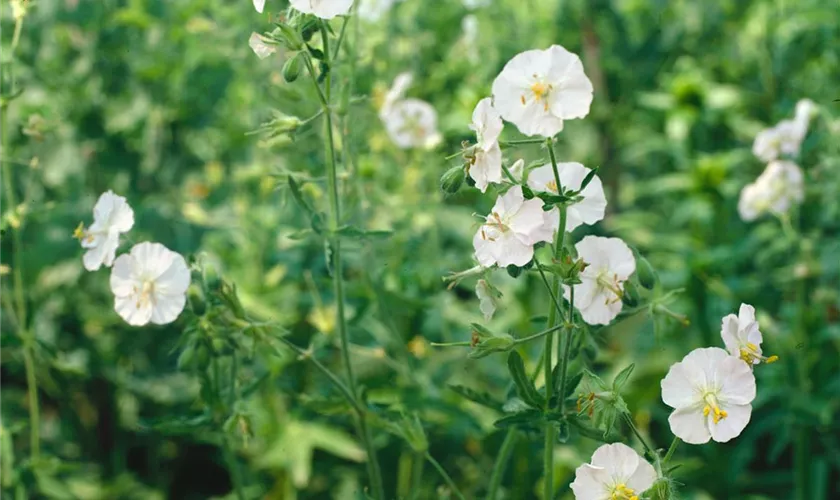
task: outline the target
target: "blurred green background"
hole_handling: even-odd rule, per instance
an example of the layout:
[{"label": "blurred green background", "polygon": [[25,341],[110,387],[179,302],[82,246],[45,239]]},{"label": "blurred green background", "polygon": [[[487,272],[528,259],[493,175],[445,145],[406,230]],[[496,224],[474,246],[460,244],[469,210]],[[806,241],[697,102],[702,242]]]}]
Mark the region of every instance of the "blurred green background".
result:
[{"label": "blurred green background", "polygon": [[[503,0],[479,2],[403,0],[376,20],[359,20],[353,95],[361,96],[341,124],[341,140],[355,161],[340,164],[346,220],[359,227],[394,231],[390,238],[355,241],[346,252],[352,355],[369,400],[380,408],[416,412],[428,435],[431,450],[468,498],[481,498],[505,432],[492,426],[502,413],[466,400],[448,386],[464,385],[503,403],[510,395],[503,356],[467,360],[465,351],[432,349],[427,342],[469,340],[469,323],[482,320],[470,280],[448,291],[440,277],[472,266],[473,213],[486,213],[494,199],[470,188],[445,198],[438,188],[438,177],[458,160],[444,160],[470,138],[470,114],[506,61],[522,50],[560,44],[581,56],[596,92],[590,116],[568,123],[557,141],[560,160],[600,166],[609,204],[604,222],[575,232],[619,236],[638,249],[657,268],[663,290],[683,289],[670,309],[689,318],[690,327],[659,315],[638,314],[585,336],[598,351],[581,362],[608,380],[632,361],[637,366],[624,394],[642,432],[661,448],[672,439],[658,384],[669,366],[697,346],[720,346],[720,319],[744,302],[755,305],[768,353],[781,355],[781,362],[757,369],[758,388],[751,424],[729,444],[682,445],[677,453],[681,499],[840,499],[840,102],[840,8],[835,0],[565,0]],[[250,498],[357,498],[367,478],[350,416],[335,404],[335,393],[321,374],[289,352],[258,349],[243,358],[237,382],[248,388],[229,410],[233,420],[222,429],[201,419],[200,380],[176,365],[185,329],[195,320],[189,311],[170,326],[131,328],[113,312],[107,271],[85,272],[73,228],[90,217],[97,196],[108,188],[127,198],[137,217],[131,241],[160,241],[234,284],[252,317],[281,324],[299,346],[313,345],[318,359],[340,371],[330,280],[320,239],[299,234],[310,222],[289,195],[286,178],[293,174],[312,204],[326,206],[320,126],[304,129],[291,142],[248,135],[277,110],[306,119],[319,109],[309,82],[284,83],[282,52],[260,61],[247,46],[250,33],[270,30],[268,12],[279,13],[287,3],[270,0],[262,17],[247,0],[39,0],[30,2],[15,55],[10,50],[15,24],[10,3],[3,1],[2,412],[2,489],[9,498],[188,499],[233,496],[219,439],[232,439]],[[738,192],[765,168],[749,151],[756,132],[792,115],[796,101],[806,96],[820,107],[800,156],[808,195],[789,232],[773,217],[745,225],[736,211]],[[416,75],[408,94],[435,106],[444,140],[434,151],[398,150],[388,140],[375,106],[398,72]],[[376,427],[376,442],[389,497],[443,498],[442,480],[428,464],[418,485],[410,482],[414,453],[401,439]],[[527,334],[538,330],[549,301],[534,275],[511,279],[500,270],[493,281],[505,294],[492,329]],[[542,437],[522,433],[503,483],[508,498],[540,498]],[[41,411],[41,455],[32,462],[21,321],[32,334]],[[572,498],[567,486],[598,442],[577,435],[557,448],[556,476],[561,498]],[[24,319],[11,312],[17,272],[25,302]],[[543,152],[534,146],[509,152],[508,158],[538,159]],[[540,354],[535,344],[522,352],[531,368]],[[8,101],[12,79],[21,95]],[[336,80],[346,86],[346,67]]]}]

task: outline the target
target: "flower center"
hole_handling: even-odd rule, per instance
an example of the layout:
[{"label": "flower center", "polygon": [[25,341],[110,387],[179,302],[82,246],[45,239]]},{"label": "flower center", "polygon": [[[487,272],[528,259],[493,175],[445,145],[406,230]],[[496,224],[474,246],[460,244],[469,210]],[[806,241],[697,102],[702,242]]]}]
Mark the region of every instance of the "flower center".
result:
[{"label": "flower center", "polygon": [[758,346],[752,343],[747,342],[746,344],[742,345],[739,351],[739,357],[744,361],[750,365],[756,364],[758,362],[772,363],[778,361],[779,357],[775,355],[767,357],[763,356],[759,351]]},{"label": "flower center", "polygon": [[707,392],[703,398],[706,403],[703,409],[703,413],[704,417],[708,416],[712,414],[713,421],[716,425],[720,420],[724,419],[729,415],[726,411],[721,409],[715,393],[711,392]]},{"label": "flower center", "polygon": [[613,274],[610,274],[608,269],[603,269],[598,272],[595,282],[600,290],[607,290],[613,293],[616,297],[607,300],[607,304],[613,303],[621,300],[623,295],[623,291],[620,285],[617,275]]},{"label": "flower center", "polygon": [[[535,74],[533,77],[536,81],[530,86],[530,90],[533,96],[536,101],[543,101],[544,110],[548,112],[549,106],[548,97],[553,88],[553,86],[538,80],[539,76]],[[526,105],[527,101],[526,95],[522,93],[521,98],[522,105]]]},{"label": "flower center", "polygon": [[[497,212],[492,212],[488,217],[485,225],[498,230],[499,232],[503,233],[511,229],[506,222]],[[495,237],[487,235],[483,227],[481,230],[481,236],[483,240],[495,241]]]},{"label": "flower center", "polygon": [[628,487],[624,483],[619,483],[614,486],[611,493],[610,500],[638,500],[638,496],[633,489]]},{"label": "flower center", "polygon": [[559,193],[559,192],[557,184],[555,180],[551,180],[546,184],[546,188],[550,191],[554,193]]},{"label": "flower center", "polygon": [[136,285],[133,287],[134,293],[137,297],[136,306],[138,309],[154,303],[154,291],[155,285],[153,281],[149,280],[144,280],[141,286]]}]

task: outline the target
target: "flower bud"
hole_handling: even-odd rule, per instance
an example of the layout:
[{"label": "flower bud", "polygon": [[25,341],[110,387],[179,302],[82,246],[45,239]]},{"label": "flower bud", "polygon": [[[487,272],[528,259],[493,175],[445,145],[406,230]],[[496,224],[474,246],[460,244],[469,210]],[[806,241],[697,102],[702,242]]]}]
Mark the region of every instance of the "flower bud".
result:
[{"label": "flower bud", "polygon": [[523,268],[512,264],[506,267],[506,271],[512,278],[516,278],[522,274]]},{"label": "flower bud", "polygon": [[455,166],[445,172],[440,179],[440,186],[443,191],[448,194],[455,194],[461,187],[465,179],[465,173],[462,166]]},{"label": "flower bud", "polygon": [[659,478],[649,490],[651,500],[670,500],[675,498],[673,485],[669,479],[665,478]]},{"label": "flower bud", "polygon": [[301,63],[300,61],[302,57],[301,53],[297,53],[291,58],[287,60],[284,64],[282,71],[284,80],[290,83],[295,81],[298,77],[300,73],[301,69]]},{"label": "flower bud", "polygon": [[484,357],[495,352],[502,352],[510,350],[515,344],[513,337],[508,334],[501,334],[501,335],[488,338],[479,342],[469,354],[470,358],[476,359]]},{"label": "flower bud", "polygon": [[655,286],[656,280],[656,274],[650,263],[645,258],[638,254],[637,259],[637,267],[636,272],[640,284],[647,289],[651,289]]},{"label": "flower bud", "polygon": [[219,296],[236,318],[242,320],[246,319],[246,313],[238,298],[235,285],[222,280],[219,292]]},{"label": "flower bud", "polygon": [[629,307],[635,307],[639,302],[641,297],[637,288],[632,281],[626,281],[624,284],[624,292],[621,297],[623,304]]},{"label": "flower bud", "polygon": [[178,358],[177,363],[177,368],[181,371],[189,371],[195,367],[195,348],[193,344],[188,344],[181,353]]}]

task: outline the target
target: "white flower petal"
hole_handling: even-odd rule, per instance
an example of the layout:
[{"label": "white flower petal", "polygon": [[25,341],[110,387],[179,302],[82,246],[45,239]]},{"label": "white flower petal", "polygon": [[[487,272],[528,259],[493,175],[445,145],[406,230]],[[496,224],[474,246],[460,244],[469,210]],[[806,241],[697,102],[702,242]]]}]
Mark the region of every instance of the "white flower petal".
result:
[{"label": "white flower petal", "polygon": [[738,337],[739,322],[738,317],[734,314],[729,314],[722,319],[721,334],[722,339],[729,353],[734,356],[739,356],[741,346]]},{"label": "white flower petal", "polygon": [[625,484],[630,488],[633,489],[635,494],[639,496],[644,492],[651,488],[657,477],[656,471],[651,464],[641,457],[639,457],[638,467],[634,473],[627,480]]},{"label": "white flower petal", "polygon": [[493,291],[485,280],[481,279],[477,281],[476,288],[476,295],[479,300],[479,307],[484,317],[484,319],[489,321],[494,315],[496,308],[496,299]]},{"label": "white flower petal", "polygon": [[628,446],[621,443],[614,443],[600,446],[593,454],[591,464],[597,467],[604,468],[615,482],[626,483],[626,480],[631,477],[638,467],[640,460],[638,453]]},{"label": "white flower petal", "polygon": [[151,319],[153,312],[152,304],[148,302],[144,303],[140,303],[132,296],[127,296],[123,297],[115,297],[115,310],[129,325],[136,326],[142,326],[147,324]]},{"label": "white flower petal", "polygon": [[152,314],[150,319],[152,323],[160,325],[167,324],[175,321],[185,307],[186,299],[186,295],[182,293],[173,295],[163,294],[156,294],[156,299]]},{"label": "white flower petal", "polygon": [[253,5],[255,9],[258,13],[263,13],[266,0],[253,0]]},{"label": "white flower petal", "polygon": [[665,377],[661,382],[662,399],[665,404],[673,408],[682,408],[697,405],[702,401],[694,389],[704,381],[702,372],[695,371],[685,364],[680,362],[672,365]]},{"label": "white flower petal", "polygon": [[273,44],[267,43],[261,35],[253,31],[249,39],[249,46],[259,59],[264,59],[275,53],[277,49]]},{"label": "white flower petal", "polygon": [[354,0],[290,0],[290,3],[293,8],[301,12],[314,15],[323,19],[331,19],[339,15],[347,14],[352,6]]},{"label": "white flower petal", "polygon": [[469,173],[470,177],[475,180],[475,185],[483,194],[486,190],[487,186],[491,183],[498,184],[502,182],[502,153],[498,143],[494,143],[487,151],[479,150],[475,151],[475,162],[470,166]]},{"label": "white flower petal", "polygon": [[602,500],[609,499],[611,478],[608,472],[602,468],[593,466],[587,463],[578,467],[575,472],[575,479],[570,486],[574,494],[576,500]]},{"label": "white flower petal", "polygon": [[756,385],[754,373],[747,363],[736,357],[730,356],[718,362],[715,368],[715,380],[720,388],[718,397],[723,402],[731,404],[738,404],[742,405],[750,403],[756,398]]},{"label": "white flower petal", "polygon": [[[724,405],[720,408],[727,412],[727,416],[714,423],[711,416],[708,417],[707,425],[710,431],[712,439],[717,442],[725,443],[738,436],[744,429],[750,420],[752,407],[748,404],[742,405]],[[747,366],[742,361],[742,365]]]},{"label": "white flower petal", "polygon": [[532,260],[534,253],[533,244],[526,244],[519,240],[512,231],[508,231],[501,234],[493,247],[494,257],[499,266],[504,267],[510,265],[523,266]]},{"label": "white flower petal", "polygon": [[670,415],[668,420],[672,433],[687,443],[692,444],[702,444],[707,442],[712,438],[706,423],[706,417],[703,417],[702,408],[698,406],[677,409]]},{"label": "white flower petal", "polygon": [[493,106],[491,98],[483,98],[477,105],[473,112],[470,128],[476,132],[477,136],[477,146],[482,150],[487,151],[494,147],[498,147],[498,138],[503,129],[503,125],[502,118]]},{"label": "white flower petal", "polygon": [[438,144],[442,138],[437,129],[437,111],[428,103],[418,99],[410,98],[398,101],[388,107],[388,111],[382,117],[387,131],[393,142],[402,149],[415,148],[431,148]]}]

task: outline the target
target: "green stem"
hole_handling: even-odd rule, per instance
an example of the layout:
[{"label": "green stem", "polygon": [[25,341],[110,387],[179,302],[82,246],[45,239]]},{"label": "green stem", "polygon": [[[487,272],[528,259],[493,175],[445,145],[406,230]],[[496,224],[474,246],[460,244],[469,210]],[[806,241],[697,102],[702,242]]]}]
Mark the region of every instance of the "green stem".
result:
[{"label": "green stem", "polygon": [[673,440],[662,461],[663,465],[668,463],[672,457],[676,450],[680,442],[680,438],[675,436]]},{"label": "green stem", "polygon": [[534,138],[532,139],[525,139],[505,141],[500,141],[500,146],[504,147],[507,146],[511,146],[533,144],[541,144],[545,142],[545,139],[539,138]]},{"label": "green stem", "polygon": [[412,486],[410,495],[412,499],[418,498],[419,493],[422,485],[422,478],[425,459],[422,454],[416,453],[413,457],[413,469],[411,475]]},{"label": "green stem", "polygon": [[[238,500],[245,500],[245,496],[242,488],[242,479],[237,461],[234,453],[231,447],[227,434],[222,429],[221,442],[223,456],[231,478],[231,482],[236,493]],[[216,401],[212,404],[214,413],[221,411],[226,414],[228,412],[222,396],[221,374],[220,372],[217,352],[213,352],[211,359],[212,379],[206,381],[211,383],[212,392]]]},{"label": "green stem", "polygon": [[565,327],[562,325],[556,325],[539,332],[525,337],[514,339],[514,345],[519,345],[538,338],[549,335]]},{"label": "green stem", "polygon": [[507,433],[499,451],[492,472],[489,485],[487,500],[495,500],[498,496],[498,491],[502,481],[506,468],[515,446],[517,438],[516,429],[510,428]]},{"label": "green stem", "polygon": [[638,430],[630,414],[624,411],[622,414],[626,422],[636,437],[644,448],[647,455],[652,458],[656,456],[653,452],[651,447],[647,443]]},{"label": "green stem", "polygon": [[243,491],[242,484],[241,470],[240,469],[234,453],[230,445],[229,440],[227,435],[222,435],[222,443],[223,451],[227,467],[230,471],[232,481],[238,500],[245,500],[246,498]]},{"label": "green stem", "polygon": [[460,491],[455,483],[442,466],[427,452],[425,456],[427,460],[431,463],[441,476],[455,495],[462,500],[466,500],[464,496]]},{"label": "green stem", "polygon": [[[795,481],[796,500],[806,500],[812,497],[809,493],[810,487],[809,475],[810,465],[810,429],[800,422],[796,424],[794,447]],[[808,341],[808,329],[806,313],[808,305],[808,287],[807,276],[796,280],[795,293],[797,310],[795,331],[798,345],[806,346]],[[798,389],[798,393],[806,397],[810,391],[807,349],[804,349],[805,354],[793,356],[797,369]],[[801,221],[798,213],[793,220],[796,226],[793,230],[797,239],[801,240],[800,230]],[[800,257],[810,259],[810,255],[804,255],[800,248]]]},{"label": "green stem", "polygon": [[567,333],[562,339],[563,349],[562,355],[560,358],[560,381],[559,385],[560,403],[560,409],[562,415],[565,412],[566,394],[567,371],[569,365],[572,340],[572,335],[574,332],[573,324],[574,314],[575,286],[570,287],[569,307],[567,323]]},{"label": "green stem", "polygon": [[346,371],[348,389],[355,404],[359,437],[363,441],[367,454],[366,465],[374,497],[380,500],[384,500],[385,496],[380,471],[367,421],[367,415],[359,401],[359,397],[354,370],[351,362],[349,336],[345,314],[345,296],[343,280],[343,263],[340,238],[335,233],[340,224],[341,212],[337,179],[336,155],[330,106],[332,71],[330,57],[328,31],[322,23],[321,33],[326,66],[329,70],[325,76],[323,93],[318,83],[316,72],[308,56],[304,58],[310,76],[317,90],[325,116],[325,143],[327,155],[327,187],[329,194],[330,218],[330,240],[333,264],[332,276],[336,307],[336,317],[344,366]]},{"label": "green stem", "polygon": [[[17,227],[11,227],[12,239],[13,270],[12,274],[15,311],[19,336],[22,342],[25,373],[27,382],[27,395],[29,410],[30,454],[33,462],[38,461],[40,454],[40,417],[38,385],[35,369],[35,351],[36,340],[33,333],[27,329],[27,314],[23,280],[23,250],[21,235],[23,219]],[[5,187],[5,205],[12,211],[17,210],[17,204],[11,171],[12,163],[7,159],[2,162],[2,180]],[[14,73],[15,53],[19,42],[25,16],[20,16],[15,21],[14,31],[9,51],[11,82],[10,94],[14,95],[16,83]],[[7,103],[0,112],[0,157],[9,159],[6,148],[8,140]],[[22,7],[25,11],[28,6],[28,0],[24,0]]]},{"label": "green stem", "polygon": [[[553,454],[556,430],[552,422],[546,422],[544,446],[544,474],[543,497],[546,500],[552,499],[554,494],[553,484],[554,458]],[[546,411],[550,410],[551,400],[554,394],[551,360],[553,345],[553,335],[547,335],[545,343],[545,349],[543,355],[543,364],[545,383]],[[560,259],[565,238],[566,208],[562,205],[559,209],[559,222],[554,249],[554,259]],[[549,151],[558,192],[562,190],[552,141],[550,138],[545,141]],[[548,322],[549,329],[557,326],[561,315],[558,307],[550,307]],[[554,294],[559,296],[560,288],[559,276],[554,275],[553,286]]]}]

